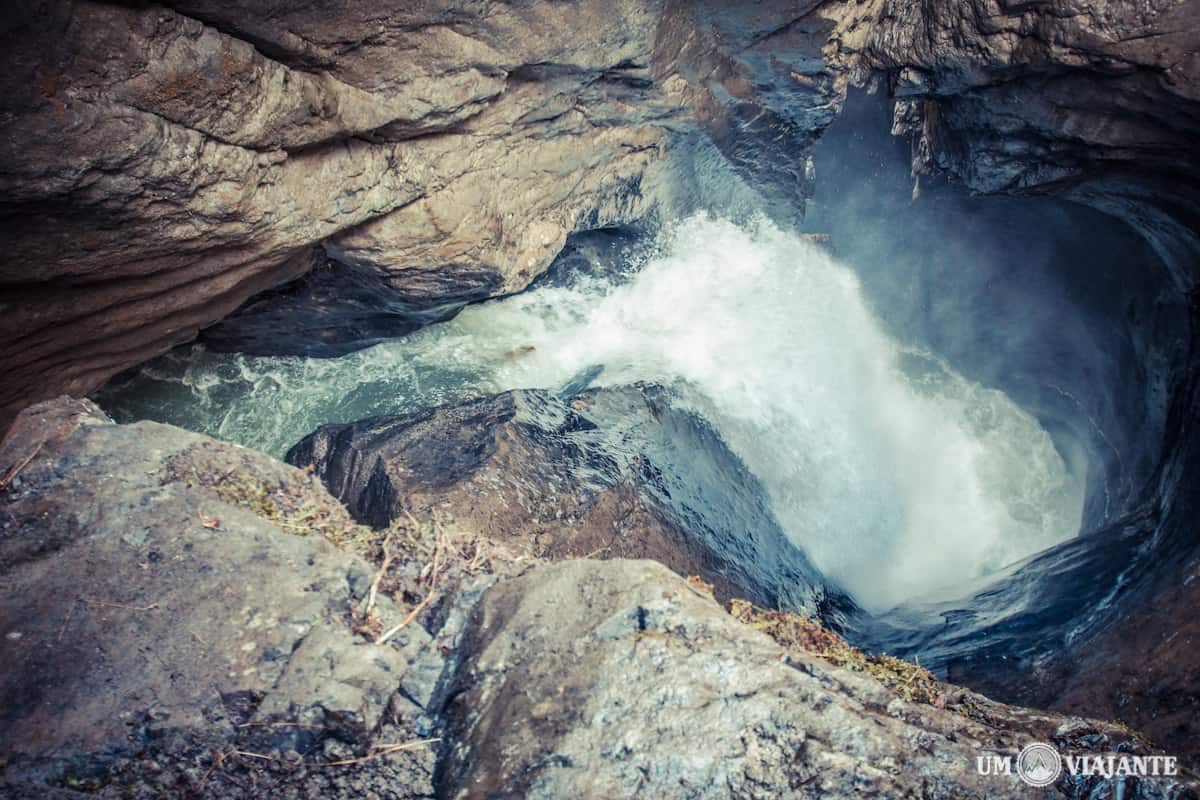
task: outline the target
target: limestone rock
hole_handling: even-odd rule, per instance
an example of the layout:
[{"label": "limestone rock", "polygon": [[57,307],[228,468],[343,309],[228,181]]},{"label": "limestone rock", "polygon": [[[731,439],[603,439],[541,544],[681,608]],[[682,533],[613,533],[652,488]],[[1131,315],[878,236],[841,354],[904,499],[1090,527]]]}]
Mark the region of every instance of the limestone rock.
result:
[{"label": "limestone rock", "polygon": [[1053,192],[1107,211],[1128,221],[1152,242],[1185,286],[1194,285],[1200,245],[1193,230],[1200,215],[1200,168],[1193,157],[1200,128],[1200,61],[1195,44],[1200,33],[1200,2],[1157,0],[1142,3],[1010,2],[1003,0],[939,0],[919,5],[901,0],[876,0],[868,4],[835,6],[832,13],[840,18],[836,43],[844,63],[862,80],[875,79],[897,97],[894,132],[913,135],[914,174],[949,173],[980,192]]},{"label": "limestone rock", "polygon": [[9,417],[31,397],[86,392],[113,373],[187,340],[258,292],[301,275],[315,263],[311,246],[330,240],[328,249],[389,276],[400,297],[431,305],[520,289],[549,264],[568,233],[644,215],[654,200],[637,189],[646,168],[662,155],[666,130],[654,120],[680,113],[643,76],[653,39],[655,7],[638,4],[575,3],[548,19],[544,9],[517,4],[460,13],[433,2],[379,17],[371,5],[275,14],[264,8],[204,3],[193,9],[143,8],[85,2],[22,3],[4,22],[3,59],[9,86],[0,120],[0,187],[4,195],[0,284],[5,287],[4,334],[14,344],[0,364],[8,377],[0,402]]},{"label": "limestone rock", "polygon": [[[46,797],[152,798],[163,794],[215,798],[510,796],[964,797],[1031,796],[1015,776],[980,776],[974,762],[979,753],[1012,754],[1031,739],[1075,752],[1146,752],[1144,743],[1120,726],[1000,705],[947,684],[931,703],[910,702],[875,679],[782,644],[726,613],[707,592],[652,561],[513,561],[489,574],[461,574],[449,581],[429,618],[408,625],[388,645],[374,645],[353,632],[346,614],[373,582],[374,569],[320,537],[352,524],[312,476],[251,451],[157,424],[112,425],[88,402],[59,400],[30,408],[0,451],[6,489],[0,497],[0,569],[7,590],[0,599],[0,752],[4,757],[0,795]],[[1194,797],[1194,787],[1170,779],[1126,781],[1126,798]],[[1098,797],[1105,789],[1097,779],[1081,778],[1042,792]],[[407,747],[360,762],[370,744]],[[399,620],[397,608],[380,598],[385,625]],[[315,519],[307,536],[295,519]]]},{"label": "limestone rock", "polygon": [[422,309],[441,308],[521,289],[548,266],[571,233],[639,221],[668,204],[696,202],[695,194],[672,185],[686,171],[665,168],[677,144],[708,136],[739,174],[764,190],[778,216],[799,214],[813,178],[806,150],[837,110],[844,80],[823,62],[828,21],[805,16],[816,4],[768,3],[741,10],[650,0],[467,4],[427,0],[384,12],[362,0],[328,6],[201,0],[157,8],[73,0],[25,0],[13,7],[0,28],[0,61],[9,91],[0,94],[0,290],[4,291],[0,329],[11,345],[1,357],[0,419],[7,421],[27,402],[64,392],[83,395],[115,373],[188,340],[253,297],[332,260],[373,274],[385,313],[396,303]]}]

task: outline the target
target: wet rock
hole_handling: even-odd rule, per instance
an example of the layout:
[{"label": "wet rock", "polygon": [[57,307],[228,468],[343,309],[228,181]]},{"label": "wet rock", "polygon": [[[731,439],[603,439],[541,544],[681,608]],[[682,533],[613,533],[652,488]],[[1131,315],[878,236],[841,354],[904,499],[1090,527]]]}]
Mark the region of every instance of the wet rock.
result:
[{"label": "wet rock", "polygon": [[683,575],[699,575],[716,585],[719,597],[747,596],[765,605],[830,609],[840,601],[837,590],[827,590],[802,553],[789,543],[775,522],[760,486],[708,425],[696,415],[675,407],[669,393],[653,385],[580,391],[569,399],[539,390],[512,391],[404,416],[380,417],[349,424],[324,426],[291,449],[286,460],[301,467],[311,465],[329,488],[362,521],[380,528],[410,512],[420,517],[447,511],[457,524],[540,558],[558,559],[585,556],[655,558]]},{"label": "wet rock", "polygon": [[1052,192],[1123,217],[1150,241],[1184,284],[1195,285],[1200,244],[1194,233],[1200,214],[1200,168],[1189,154],[1195,150],[1200,129],[1200,63],[1194,46],[1200,26],[1200,3],[1163,1],[1079,5],[1063,0],[1041,3],[939,0],[926,4],[884,0],[858,7],[845,3],[833,12],[843,18],[837,40],[840,57],[851,61],[860,79],[870,75],[896,97],[894,131],[912,136],[914,174],[949,173],[980,192]]},{"label": "wet rock", "polygon": [[[1089,714],[1121,720],[1188,765],[1200,764],[1200,739],[1197,735],[1200,716],[1200,678],[1193,666],[1195,649],[1200,642],[1200,564],[1194,552],[1177,563],[1156,561],[1158,554],[1137,537],[1155,524],[1170,532],[1179,531],[1178,519],[1166,522],[1142,520],[1141,530],[1132,525],[1123,526],[1124,543],[1107,531],[1091,534],[1099,541],[1085,542],[1084,555],[1074,554],[1081,567],[1074,576],[1059,569],[1053,580],[1074,590],[1067,597],[1082,595],[1102,572],[1084,559],[1119,558],[1125,570],[1135,571],[1137,583],[1115,602],[1074,621],[1069,634],[1052,636],[1051,646],[1007,648],[1002,637],[988,636],[988,641],[971,649],[970,656],[950,664],[949,678],[1006,701],[1073,714]],[[1044,636],[1050,627],[1033,616],[1047,604],[1037,604],[1028,620],[1018,617],[1005,620],[1014,630],[1037,623]],[[1191,521],[1195,506],[1185,505],[1175,513]],[[1141,556],[1148,561],[1131,569],[1139,556],[1137,549],[1150,550]],[[1182,533],[1190,536],[1190,524]]]},{"label": "wet rock", "polygon": [[379,272],[332,260],[322,249],[313,256],[319,263],[302,278],[258,295],[230,316],[203,331],[199,339],[208,349],[225,352],[240,352],[255,355],[299,355],[317,357],[334,357],[413,332],[426,325],[451,318],[464,307],[464,302],[446,302],[426,307],[401,300]]}]

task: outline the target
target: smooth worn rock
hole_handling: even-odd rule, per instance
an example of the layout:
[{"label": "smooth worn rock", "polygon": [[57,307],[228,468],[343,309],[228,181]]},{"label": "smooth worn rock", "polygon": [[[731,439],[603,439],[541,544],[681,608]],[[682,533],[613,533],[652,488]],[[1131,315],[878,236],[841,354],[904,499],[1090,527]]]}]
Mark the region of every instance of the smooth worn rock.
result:
[{"label": "smooth worn rock", "polygon": [[[354,632],[347,612],[365,596],[375,569],[290,521],[286,508],[319,514],[327,527],[356,527],[313,477],[252,451],[155,423],[114,426],[90,402],[62,400],[37,405],[21,416],[0,454],[6,489],[0,497],[0,570],[5,590],[0,598],[0,743],[6,780],[66,780],[65,776],[102,775],[121,758],[162,747],[175,738],[212,743],[256,752],[295,749],[306,755],[332,736],[361,752],[390,722],[387,712],[413,662],[419,661],[423,682],[443,666],[439,650],[407,646],[420,625],[413,625],[405,642],[373,645]],[[395,625],[403,615],[389,603],[380,605],[384,625]]]},{"label": "smooth worn rock", "polygon": [[[307,338],[325,355],[434,318],[415,314],[519,290],[546,268],[572,232],[633,222],[679,204],[713,202],[675,185],[686,171],[670,160],[681,144],[702,136],[764,196],[769,214],[795,220],[814,184],[809,147],[838,113],[850,82],[886,88],[897,97],[896,132],[914,134],[916,172],[947,170],[981,191],[1053,191],[1116,213],[1151,239],[1185,286],[1194,285],[1200,177],[1191,158],[1200,121],[1196,40],[1198,2],[1102,3],[973,1],[763,2],[742,6],[708,0],[623,0],[459,5],[429,0],[382,12],[366,1],[298,6],[201,0],[161,8],[67,0],[25,0],[9,10],[0,31],[7,91],[0,94],[0,288],[4,293],[0,329],[12,346],[1,357],[0,421],[7,422],[31,399],[89,392],[112,375],[194,337],[255,295],[303,275],[330,259],[370,273],[384,318],[289,330],[281,319],[258,313],[255,330],[218,337],[227,347],[266,351],[271,340]],[[308,352],[291,341],[281,351]]]},{"label": "smooth worn rock", "polygon": [[327,256],[323,247],[313,254],[320,263],[301,278],[257,295],[233,314],[201,332],[200,340],[207,349],[224,352],[238,352],[255,355],[298,355],[320,357],[334,357],[413,332],[426,325],[451,318],[465,306],[463,301],[448,302],[433,306],[420,305],[398,299],[384,276],[375,270],[337,261]]},{"label": "smooth worn rock", "polygon": [[684,576],[698,575],[715,584],[720,597],[744,596],[766,605],[834,611],[841,593],[826,587],[802,553],[792,546],[775,522],[760,486],[714,431],[695,414],[675,407],[668,392],[652,385],[584,391],[568,399],[540,390],[512,391],[405,416],[381,417],[349,424],[324,426],[290,450],[286,460],[298,466],[310,466],[358,519],[380,528],[410,512],[420,517],[449,512],[456,525],[516,547],[536,557],[554,559],[587,556],[655,558]]},{"label": "smooth worn rock", "polygon": [[388,278],[398,301],[435,305],[520,289],[549,263],[569,232],[641,216],[653,201],[637,188],[647,167],[661,156],[666,130],[654,121],[680,112],[643,78],[652,42],[657,7],[640,3],[575,3],[548,19],[545,8],[517,4],[460,13],[433,2],[380,17],[372,4],[273,13],[243,4],[177,10],[79,2],[21,4],[4,22],[4,65],[8,83],[0,132],[0,186],[4,191],[0,282],[6,289],[5,332],[20,343],[2,361],[9,380],[0,402],[10,415],[27,399],[58,391],[87,392],[112,373],[188,339],[253,295],[311,268],[310,246],[322,242],[353,264],[366,264]]},{"label": "smooth worn rock", "polygon": [[[1095,207],[1128,223],[1154,247],[1177,294],[1155,302],[1157,318],[1106,321],[1114,329],[1133,323],[1131,338],[1162,337],[1164,355],[1140,354],[1135,377],[1086,388],[1091,402],[1110,403],[1136,386],[1171,412],[1150,435],[1132,421],[1127,444],[1105,442],[1125,468],[1134,465],[1143,441],[1162,448],[1153,478],[1133,487],[1142,495],[1134,512],[1083,531],[1090,540],[1064,546],[1060,559],[1078,566],[1049,568],[1048,592],[1033,592],[1017,578],[1007,586],[1026,608],[999,623],[956,670],[959,678],[1007,700],[1124,719],[1182,757],[1196,759],[1199,747],[1193,722],[1200,699],[1200,676],[1189,665],[1196,597],[1193,586],[1200,550],[1195,534],[1197,439],[1190,422],[1198,408],[1194,338],[1200,266],[1200,108],[1200,3],[1195,0],[1131,2],[959,0],[881,0],[859,5],[857,27],[847,15],[837,34],[839,55],[862,82],[873,82],[896,98],[892,132],[912,137],[912,169],[917,178],[948,176],[981,193],[1051,193]],[[1165,308],[1174,303],[1188,309],[1190,331],[1167,333]],[[1001,654],[987,652],[1025,625],[1033,631],[1028,646]],[[1085,596],[1094,589],[1104,594],[1087,608],[1052,609],[1055,596]],[[1159,264],[1147,257],[1135,263],[1147,273],[1141,285],[1155,286]],[[1092,494],[1107,501],[1119,485],[1093,480]],[[1113,436],[1120,427],[1096,421],[1104,412],[1090,412],[1088,423]],[[1106,575],[1088,564],[1105,558],[1115,566]],[[1117,295],[1132,306],[1136,292],[1128,288]],[[1085,261],[1066,270],[1094,268]],[[1048,635],[1059,624],[1064,633]]]},{"label": "smooth worn rock", "polygon": [[[778,195],[780,215],[795,215],[810,185],[805,149],[833,115],[839,96],[821,61],[822,27],[769,35],[771,27],[804,11],[779,2],[770,13],[699,12],[682,4],[643,0],[458,5],[431,0],[385,11],[364,1],[283,8],[271,3],[198,2],[146,7],[72,0],[27,0],[11,8],[0,27],[0,55],[8,91],[0,94],[0,287],[5,293],[0,328],[12,345],[0,359],[7,379],[0,394],[0,417],[5,423],[29,400],[89,392],[111,375],[196,336],[199,330],[227,316],[250,297],[303,275],[330,259],[369,273],[380,288],[380,313],[441,308],[519,290],[546,269],[572,232],[630,223],[686,198],[663,168],[674,141],[709,135],[738,171]],[[333,322],[325,332],[272,327],[276,339],[309,335],[321,346],[370,340]],[[262,351],[268,341],[259,332],[247,346]],[[784,141],[793,152],[768,155]]]}]

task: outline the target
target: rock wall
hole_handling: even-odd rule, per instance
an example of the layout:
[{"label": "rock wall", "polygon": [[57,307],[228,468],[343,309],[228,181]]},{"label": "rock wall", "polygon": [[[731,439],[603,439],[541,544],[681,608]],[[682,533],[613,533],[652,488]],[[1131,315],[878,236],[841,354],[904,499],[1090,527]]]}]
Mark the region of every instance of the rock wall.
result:
[{"label": "rock wall", "polygon": [[573,231],[633,222],[678,199],[661,167],[679,138],[704,134],[782,219],[800,214],[813,180],[808,148],[837,113],[849,81],[882,85],[897,96],[896,132],[914,133],[914,168],[950,171],[981,191],[1057,190],[1131,218],[1169,255],[1195,249],[1197,166],[1183,155],[1197,149],[1197,3],[1041,3],[769,2],[739,9],[708,0],[471,4],[426,1],[382,14],[366,2],[296,8],[205,0],[145,8],[70,0],[26,0],[7,13],[0,30],[6,86],[0,116],[0,288],[5,294],[2,417],[35,398],[89,391],[114,373],[189,339],[254,295],[324,265],[360,268],[380,277],[382,306],[442,307],[520,289],[545,269]]},{"label": "rock wall", "polygon": [[835,112],[838,95],[821,59],[827,25],[793,26],[809,8],[783,3],[737,13],[690,4],[634,0],[607,2],[460,4],[431,0],[382,13],[364,0],[327,7],[207,1],[137,6],[70,0],[27,0],[9,10],[0,28],[0,64],[7,84],[0,105],[0,288],[4,294],[1,416],[6,420],[32,399],[89,392],[111,375],[191,338],[259,292],[329,264],[365,269],[382,279],[381,301],[433,308],[519,290],[549,265],[571,232],[642,220],[672,196],[668,178],[656,172],[675,138],[710,134],[739,171],[773,192],[784,215],[799,213],[808,185],[805,149]]},{"label": "rock wall", "polygon": [[939,0],[917,4],[896,0],[879,1],[868,34],[846,45],[858,60],[859,76],[873,73],[897,100],[894,131],[912,135],[914,174],[949,173],[979,192],[1053,192],[1092,205],[1128,220],[1155,244],[1183,287],[1195,285],[1200,215],[1200,164],[1192,154],[1200,150],[1200,3],[1190,0],[1079,3],[1068,0],[1029,3],[1000,0]]},{"label": "rock wall", "polygon": [[523,288],[549,264],[571,232],[641,220],[677,198],[664,162],[679,139],[702,133],[783,219],[800,214],[813,177],[807,148],[836,114],[851,80],[883,87],[897,96],[896,132],[914,134],[914,169],[948,171],[980,191],[1055,191],[1123,215],[1154,241],[1187,288],[1196,252],[1197,186],[1200,66],[1194,47],[1200,3],[1039,3],[769,2],[739,9],[708,0],[471,4],[428,1],[381,14],[367,2],[297,8],[203,0],[149,8],[70,0],[26,0],[7,13],[0,30],[6,86],[0,110],[0,286],[4,294],[1,418],[36,398],[90,391],[111,375],[189,339],[258,293],[322,266],[366,269],[384,307],[441,308]]},{"label": "rock wall", "polygon": [[[1200,4],[1194,1],[1102,2],[976,0],[915,3],[880,0],[866,14],[872,22],[855,35],[841,34],[840,51],[850,58],[855,81],[876,84],[896,97],[893,132],[911,136],[914,176],[946,176],[982,193],[1053,194],[1098,208],[1131,224],[1156,250],[1169,274],[1167,293],[1144,317],[1114,320],[1114,327],[1132,325],[1128,340],[1155,340],[1164,357],[1148,357],[1117,386],[1096,387],[1096,393],[1142,392],[1167,410],[1159,462],[1134,485],[1130,513],[1103,529],[1084,529],[1097,540],[1067,543],[1080,562],[1048,579],[1030,607],[1045,610],[1067,581],[1108,592],[1100,606],[1058,610],[1063,629],[1055,646],[1029,644],[1015,671],[1013,653],[991,663],[963,663],[951,672],[957,679],[1012,700],[1076,711],[1083,707],[1132,720],[1166,745],[1189,753],[1196,736],[1192,720],[1200,693],[1181,652],[1190,646],[1196,599],[1190,588],[1200,554],[1194,523],[1199,438],[1193,424],[1200,402],[1196,381],[1197,282],[1200,277],[1200,74]],[[1105,577],[1090,565],[1106,556],[1117,566]],[[1184,325],[1168,324],[1171,305],[1185,309]],[[1042,619],[1036,635],[1047,638],[1055,620]],[[1139,444],[1133,439],[1118,456],[1132,460]],[[1015,617],[999,628],[1018,631],[1023,623]],[[1153,287],[1159,276],[1147,275],[1142,284]]]},{"label": "rock wall", "polygon": [[0,236],[4,242],[0,281],[5,291],[5,388],[0,403],[8,415],[29,399],[62,391],[85,393],[115,372],[188,339],[252,295],[310,269],[313,245],[382,271],[403,298],[424,302],[485,296],[521,288],[549,263],[569,232],[643,215],[651,200],[637,189],[647,167],[661,157],[670,119],[683,112],[649,80],[647,68],[658,13],[651,3],[470,7],[433,3],[380,16],[372,3],[279,12],[265,5],[199,3],[174,9],[81,2],[24,3],[3,21],[3,67],[7,77],[0,141]]}]

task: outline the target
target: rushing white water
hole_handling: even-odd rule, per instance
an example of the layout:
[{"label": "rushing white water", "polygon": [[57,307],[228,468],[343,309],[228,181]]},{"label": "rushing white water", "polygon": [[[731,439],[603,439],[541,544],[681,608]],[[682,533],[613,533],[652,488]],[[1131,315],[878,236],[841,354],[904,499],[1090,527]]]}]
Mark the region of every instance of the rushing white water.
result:
[{"label": "rushing white water", "polygon": [[[818,567],[868,609],[883,610],[912,597],[949,597],[962,585],[1075,534],[1084,502],[1082,476],[1070,474],[1043,428],[1001,393],[969,382],[932,356],[905,349],[888,337],[864,302],[855,275],[820,249],[765,222],[751,228],[697,216],[674,227],[631,279],[615,285],[599,280],[539,289],[468,309],[452,322],[336,360],[197,356],[182,373],[194,400],[182,423],[277,452],[323,422],[408,410],[476,393],[521,387],[558,388],[589,368],[604,365],[593,385],[617,385],[639,380],[671,384],[710,421],[763,484],[784,530]],[[165,391],[162,410],[179,407],[179,398]],[[163,385],[181,378],[169,368]]]}]

